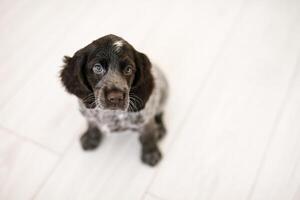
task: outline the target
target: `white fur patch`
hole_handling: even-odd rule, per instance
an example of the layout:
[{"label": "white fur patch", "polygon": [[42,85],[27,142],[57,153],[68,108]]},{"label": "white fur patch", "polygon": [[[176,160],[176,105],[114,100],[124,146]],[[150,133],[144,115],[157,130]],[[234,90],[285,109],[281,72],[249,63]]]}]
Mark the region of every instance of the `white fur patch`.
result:
[{"label": "white fur patch", "polygon": [[121,49],[124,44],[125,43],[121,40],[119,40],[113,43],[114,50],[117,52],[120,52]]}]

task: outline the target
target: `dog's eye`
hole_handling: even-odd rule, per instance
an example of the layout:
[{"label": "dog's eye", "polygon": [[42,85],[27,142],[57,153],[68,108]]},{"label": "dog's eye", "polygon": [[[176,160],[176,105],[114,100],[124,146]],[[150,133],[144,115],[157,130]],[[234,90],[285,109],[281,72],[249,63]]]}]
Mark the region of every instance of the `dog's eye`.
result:
[{"label": "dog's eye", "polygon": [[96,63],[93,67],[93,71],[96,75],[97,74],[101,75],[105,73],[105,69],[100,63]]},{"label": "dog's eye", "polygon": [[133,71],[133,67],[131,65],[127,65],[124,70],[125,71],[123,71],[125,75],[131,75]]}]

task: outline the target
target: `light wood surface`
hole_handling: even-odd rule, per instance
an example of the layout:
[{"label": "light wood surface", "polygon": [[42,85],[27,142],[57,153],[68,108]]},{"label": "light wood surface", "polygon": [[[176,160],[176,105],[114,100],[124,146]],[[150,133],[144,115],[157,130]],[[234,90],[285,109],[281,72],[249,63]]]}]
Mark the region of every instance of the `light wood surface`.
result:
[{"label": "light wood surface", "polygon": [[[300,200],[300,9],[300,0],[230,0],[142,1],[134,0],[90,1],[68,0],[63,1],[13,0],[1,0],[0,5],[0,144],[0,199],[7,200],[95,200],[287,200]],[[87,153],[81,150],[78,138],[86,127],[85,120],[79,113],[76,99],[65,92],[58,78],[63,55],[70,55],[97,38],[110,33],[122,36],[139,50],[147,54],[166,74],[170,84],[170,97],[166,111],[167,136],[161,143],[164,158],[157,167],[151,168],[142,164],[139,159],[140,147],[135,134],[109,135],[96,151]]]}]

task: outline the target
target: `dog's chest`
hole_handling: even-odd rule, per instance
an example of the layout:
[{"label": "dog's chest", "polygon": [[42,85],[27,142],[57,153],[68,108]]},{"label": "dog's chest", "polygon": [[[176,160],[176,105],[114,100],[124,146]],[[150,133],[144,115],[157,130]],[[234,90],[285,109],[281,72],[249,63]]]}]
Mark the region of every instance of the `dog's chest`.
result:
[{"label": "dog's chest", "polygon": [[81,110],[82,113],[88,120],[90,122],[97,126],[103,131],[107,133],[117,132],[121,132],[127,130],[137,130],[141,128],[144,125],[145,121],[145,117],[142,113],[138,112],[136,113],[132,113],[117,111],[94,110],[89,110],[85,109],[86,110]]}]

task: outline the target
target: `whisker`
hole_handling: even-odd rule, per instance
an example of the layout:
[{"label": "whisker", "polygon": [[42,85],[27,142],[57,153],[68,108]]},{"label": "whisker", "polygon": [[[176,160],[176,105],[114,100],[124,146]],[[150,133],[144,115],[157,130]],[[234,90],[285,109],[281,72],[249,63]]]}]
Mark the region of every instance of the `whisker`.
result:
[{"label": "whisker", "polygon": [[130,95],[136,99],[142,104],[144,103],[142,99],[133,93],[130,93]]},{"label": "whisker", "polygon": [[143,102],[140,98],[133,94],[130,94],[130,98],[135,105],[136,103],[136,106],[138,106],[142,107],[143,103]]},{"label": "whisker", "polygon": [[93,93],[90,93],[90,94],[83,98],[82,101],[86,103],[87,103],[92,100],[94,100],[94,98],[95,98]]},{"label": "whisker", "polygon": [[136,100],[134,98],[130,96],[129,99],[130,99],[129,103],[134,110],[132,111],[137,110],[138,110],[135,104],[136,104]]}]

